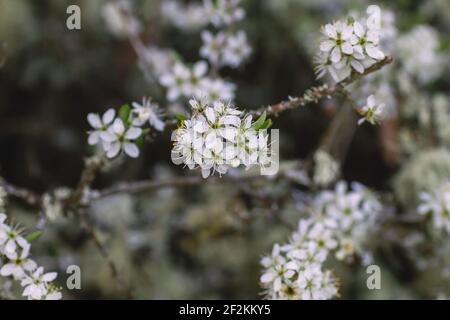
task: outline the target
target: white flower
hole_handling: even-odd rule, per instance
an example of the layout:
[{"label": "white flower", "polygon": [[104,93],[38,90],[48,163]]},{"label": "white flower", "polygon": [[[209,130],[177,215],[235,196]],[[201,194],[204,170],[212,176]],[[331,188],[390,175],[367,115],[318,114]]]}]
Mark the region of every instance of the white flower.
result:
[{"label": "white flower", "polygon": [[98,114],[91,113],[87,115],[87,120],[94,130],[89,131],[88,143],[90,145],[95,145],[99,143],[102,139],[102,135],[104,135],[108,130],[115,117],[115,110],[111,108],[106,111],[101,118]]},{"label": "white flower", "polygon": [[179,62],[175,64],[174,68],[170,72],[163,74],[160,78],[160,83],[168,89],[167,98],[170,101],[176,101],[181,95],[189,98],[193,96],[201,96],[201,82],[208,70],[207,63],[203,61],[198,61],[191,69],[187,67]]},{"label": "white flower", "polygon": [[373,65],[376,61],[381,60],[385,57],[379,46],[380,38],[380,31],[364,27],[362,23],[350,19],[347,21],[338,21],[331,23],[325,25],[322,29],[324,37],[320,44],[320,49],[315,58],[316,68],[316,73],[318,78],[322,77],[328,72],[336,82],[342,81],[351,75],[353,69],[359,73],[364,73],[365,69]]},{"label": "white flower", "polygon": [[221,56],[223,48],[225,45],[227,38],[226,34],[224,32],[220,32],[215,35],[211,32],[205,29],[201,34],[201,36],[203,41],[203,45],[200,50],[200,54],[203,58],[207,58],[211,64],[215,65],[219,65],[221,61]]},{"label": "white flower", "polygon": [[241,30],[237,32],[237,33],[233,35],[229,35],[226,40],[226,43],[224,47],[222,53],[223,55],[222,60],[223,58],[222,64],[227,65],[231,67],[236,68],[241,65],[243,61],[249,57],[252,51],[248,43],[247,37],[245,32]]},{"label": "white flower", "polygon": [[145,122],[149,122],[150,126],[154,128],[159,131],[163,131],[165,126],[163,121],[160,118],[161,111],[160,113],[159,107],[156,103],[152,103],[150,98],[143,98],[142,104],[135,102],[132,103],[133,110],[132,110],[136,117],[133,122],[133,125],[138,126],[142,126]]},{"label": "white flower", "polygon": [[241,20],[245,17],[245,12],[239,5],[241,0],[204,0],[204,5],[206,9],[210,16],[211,21],[215,27],[225,26],[229,25]]},{"label": "white flower", "polygon": [[20,280],[25,276],[26,272],[30,272],[36,269],[37,265],[34,261],[28,258],[30,247],[29,245],[24,249],[22,249],[20,255],[16,252],[11,252],[13,253],[6,252],[6,256],[10,261],[3,265],[0,270],[0,275],[5,277],[8,276],[13,276],[15,280]]},{"label": "white flower", "polygon": [[179,29],[193,31],[191,30],[196,30],[206,25],[209,21],[209,17],[207,14],[203,5],[196,3],[192,3],[182,4],[178,1],[166,0],[161,2],[161,11],[164,16],[169,20],[169,22]]},{"label": "white flower", "polygon": [[432,221],[434,227],[439,230],[443,230],[450,234],[450,183],[444,183],[444,184],[432,192],[430,193],[424,192],[420,194],[420,198],[421,202],[417,209],[418,213],[423,215],[430,214]]},{"label": "white flower", "polygon": [[196,97],[202,99],[204,98],[211,102],[222,101],[226,101],[230,102],[234,100],[235,93],[236,87],[234,84],[224,81],[218,78],[212,79],[208,78],[204,78],[200,84],[199,95],[201,95]]},{"label": "white flower", "polygon": [[[17,229],[12,227],[6,223],[6,215],[0,212],[0,260],[4,262],[0,269],[0,276],[7,277],[11,277],[15,280],[20,281],[22,286],[26,286],[23,295],[27,296],[34,299],[62,299],[61,293],[57,287],[50,283],[56,277],[56,273],[48,273],[42,276],[42,267],[38,268],[37,264],[33,260],[29,258],[30,245],[26,239],[21,236]],[[4,196],[0,189],[0,199],[3,204]]]},{"label": "white flower", "polygon": [[207,177],[212,173],[217,172],[221,175],[226,173],[229,167],[236,167],[242,164],[247,167],[266,161],[263,154],[267,154],[267,133],[257,132],[252,127],[252,117],[244,114],[230,105],[218,100],[211,104],[205,100],[198,101],[193,99],[189,100],[193,110],[192,119],[183,121],[182,126],[173,133],[174,146],[172,150],[172,159],[175,164],[184,164],[191,169],[200,168],[203,178]]},{"label": "white flower", "polygon": [[140,47],[136,48],[140,51],[138,55],[141,60],[139,61],[139,65],[145,73],[150,71],[151,74],[146,74],[147,78],[151,79],[153,82],[155,75],[157,79],[164,74],[168,73],[175,63],[174,58],[170,51],[166,49],[162,49],[153,46],[149,47]]},{"label": "white flower", "polygon": [[105,140],[107,143],[105,148],[106,154],[108,158],[113,158],[119,154],[122,149],[129,156],[135,158],[139,156],[139,150],[136,144],[134,143],[137,138],[139,138],[142,132],[142,129],[132,126],[127,129],[121,119],[117,118],[107,132],[105,136]]},{"label": "white flower", "polygon": [[333,23],[327,24],[323,27],[322,31],[325,36],[325,40],[321,42],[320,46],[320,50],[323,52],[329,53],[332,62],[337,63],[341,61],[343,55],[349,55],[353,54],[353,47],[350,41],[353,33],[353,27],[347,23],[337,21]]},{"label": "white flower", "polygon": [[398,55],[401,62],[401,67],[410,75],[416,77],[421,84],[425,84],[435,79],[440,76],[445,68],[441,67],[444,61],[443,55],[439,54],[439,46],[440,46],[438,34],[433,27],[426,25],[419,25],[414,27],[411,31],[399,37],[396,43],[395,53]]},{"label": "white flower", "polygon": [[363,117],[358,122],[360,125],[366,121],[374,125],[384,118],[385,104],[378,104],[377,106],[374,95],[370,95],[367,100],[367,102],[365,106],[361,108],[360,113]]},{"label": "white flower", "polygon": [[[55,272],[45,273],[42,267],[40,267],[29,276],[25,277],[21,282],[21,285],[25,288],[22,296],[26,296],[30,299],[34,299],[38,300],[43,298],[47,295],[48,291],[48,283],[53,281],[57,275]],[[53,295],[51,298],[58,298]]]},{"label": "white flower", "polygon": [[[378,30],[370,29],[366,30],[362,24],[357,21],[356,20],[353,24],[354,33],[351,35],[350,41],[353,46],[353,50],[356,52],[355,56],[361,60],[367,55],[371,58],[377,60],[382,60],[385,56],[379,47],[380,37]],[[364,71],[358,71],[361,73]]]}]

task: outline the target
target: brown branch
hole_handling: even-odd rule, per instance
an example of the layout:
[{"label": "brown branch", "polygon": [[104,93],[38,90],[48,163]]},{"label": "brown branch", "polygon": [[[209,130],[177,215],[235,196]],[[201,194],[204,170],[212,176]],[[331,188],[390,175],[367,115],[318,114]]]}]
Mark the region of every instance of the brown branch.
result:
[{"label": "brown branch", "polygon": [[362,74],[354,72],[346,79],[331,86],[325,85],[309,89],[300,97],[291,98],[286,101],[282,101],[276,104],[267,107],[263,107],[249,113],[255,116],[258,116],[264,112],[270,115],[277,116],[279,113],[312,103],[316,103],[325,98],[329,98],[337,93],[339,93],[349,85],[363,77],[376,71],[393,62],[393,58],[389,56],[366,69]]},{"label": "brown branch", "polygon": [[[123,182],[109,188],[100,191],[94,198],[94,200],[119,193],[137,193],[164,188],[180,188],[198,185],[204,183],[212,184],[221,183],[232,183],[255,180],[263,178],[266,176],[255,175],[230,176],[216,177],[211,177],[207,179],[204,179],[200,176],[188,176],[172,178],[165,180],[147,180],[131,182]],[[277,173],[278,178],[282,173]]]},{"label": "brown branch", "polygon": [[28,189],[16,186],[5,181],[4,179],[0,178],[0,185],[8,195],[12,196],[16,198],[20,199],[26,203],[34,207],[40,207],[42,203],[41,196],[37,193]]},{"label": "brown branch", "polygon": [[90,158],[86,159],[85,166],[83,170],[79,181],[76,187],[68,199],[65,201],[64,206],[67,210],[71,210],[76,212],[80,206],[85,190],[91,186],[97,175],[97,174],[106,163],[106,160],[103,156],[99,157],[95,156]]}]

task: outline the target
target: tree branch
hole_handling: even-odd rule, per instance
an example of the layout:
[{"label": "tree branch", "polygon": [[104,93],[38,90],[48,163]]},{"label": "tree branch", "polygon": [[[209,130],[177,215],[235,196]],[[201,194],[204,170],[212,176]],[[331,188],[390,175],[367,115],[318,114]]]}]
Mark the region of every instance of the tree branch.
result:
[{"label": "tree branch", "polygon": [[264,112],[270,115],[276,116],[282,112],[302,106],[312,103],[316,103],[325,98],[329,98],[337,93],[342,92],[345,87],[365,76],[374,72],[393,62],[393,58],[389,56],[368,68],[361,74],[353,71],[349,77],[340,82],[339,82],[332,86],[324,85],[308,89],[302,96],[298,97],[290,98],[286,101],[282,101],[276,104],[260,108],[249,113],[254,116],[258,116]]}]

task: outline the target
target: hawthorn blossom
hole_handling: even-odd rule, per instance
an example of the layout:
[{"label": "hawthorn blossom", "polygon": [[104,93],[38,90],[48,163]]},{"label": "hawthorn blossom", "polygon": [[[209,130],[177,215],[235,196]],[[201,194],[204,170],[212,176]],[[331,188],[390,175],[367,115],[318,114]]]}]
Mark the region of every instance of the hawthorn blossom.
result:
[{"label": "hawthorn blossom", "polygon": [[359,120],[358,119],[358,124],[360,125],[366,121],[372,124],[373,125],[377,123],[384,118],[385,112],[385,104],[377,104],[374,95],[370,95],[367,99],[367,101],[366,105],[362,107],[359,111],[360,113],[363,117]]},{"label": "hawthorn blossom", "polygon": [[158,105],[156,103],[152,103],[151,99],[143,97],[142,105],[136,102],[132,103],[133,110],[132,111],[136,116],[133,122],[133,125],[138,126],[142,126],[145,122],[149,123],[151,127],[155,128],[158,131],[163,131],[165,125],[161,118],[161,112]]},{"label": "hawthorn blossom", "polygon": [[122,150],[130,157],[135,158],[139,156],[139,149],[136,144],[136,139],[140,137],[142,133],[142,129],[137,127],[131,126],[128,128],[126,128],[122,119],[116,118],[111,126],[104,136],[106,156],[109,158],[113,158],[117,156]]}]

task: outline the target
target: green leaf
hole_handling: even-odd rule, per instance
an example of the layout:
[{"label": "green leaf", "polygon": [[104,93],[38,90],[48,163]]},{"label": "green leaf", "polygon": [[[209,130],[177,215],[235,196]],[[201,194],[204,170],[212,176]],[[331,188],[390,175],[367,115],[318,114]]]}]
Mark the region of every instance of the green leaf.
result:
[{"label": "green leaf", "polygon": [[181,114],[180,114],[176,115],[176,117],[178,126],[181,126],[184,121],[187,120],[187,117]]},{"label": "green leaf", "polygon": [[256,122],[252,125],[253,129],[257,130],[262,129],[260,128],[264,125],[266,118],[266,112],[265,112],[255,121]]},{"label": "green leaf", "polygon": [[121,119],[126,123],[128,123],[129,118],[131,113],[131,109],[129,105],[130,104],[123,104],[119,110],[119,114],[118,114]]},{"label": "green leaf", "polygon": [[143,147],[145,142],[145,138],[150,131],[150,128],[144,128],[146,129],[142,129],[142,133],[135,141],[138,147],[142,148]]},{"label": "green leaf", "polygon": [[260,129],[265,129],[267,130],[271,128],[273,124],[271,119],[266,119],[266,120],[263,125]]},{"label": "green leaf", "polygon": [[42,231],[37,230],[39,231],[35,231],[26,236],[26,240],[31,243],[32,242],[33,242],[39,238],[40,238],[43,233],[42,232]]}]

